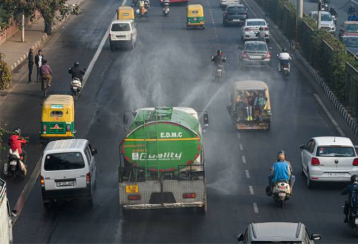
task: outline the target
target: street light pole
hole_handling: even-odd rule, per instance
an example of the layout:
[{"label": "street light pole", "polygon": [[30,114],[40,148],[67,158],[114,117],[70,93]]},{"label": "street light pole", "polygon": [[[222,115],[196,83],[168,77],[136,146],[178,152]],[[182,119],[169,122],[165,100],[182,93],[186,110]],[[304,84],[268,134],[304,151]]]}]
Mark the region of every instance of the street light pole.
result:
[{"label": "street light pole", "polygon": [[321,28],[321,18],[322,4],[322,0],[318,0],[318,14],[317,27],[320,31]]},{"label": "street light pole", "polygon": [[25,42],[25,17],[23,13],[22,15],[22,20],[21,27],[22,29],[21,42]]},{"label": "street light pole", "polygon": [[297,0],[297,19],[299,22],[299,19],[303,18],[303,0]]}]

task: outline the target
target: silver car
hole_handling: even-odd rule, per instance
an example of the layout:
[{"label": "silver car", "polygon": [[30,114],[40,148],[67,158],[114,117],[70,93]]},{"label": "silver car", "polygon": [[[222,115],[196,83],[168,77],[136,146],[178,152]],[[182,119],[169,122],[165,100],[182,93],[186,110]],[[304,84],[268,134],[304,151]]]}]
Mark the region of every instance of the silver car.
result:
[{"label": "silver car", "polygon": [[[331,33],[335,34],[336,30],[336,26],[334,20],[332,16],[329,12],[325,11],[321,11],[321,22],[320,24],[322,29],[323,29]],[[311,11],[309,15],[311,17],[317,21],[318,19],[318,11]]]},{"label": "silver car", "polygon": [[282,222],[267,222],[263,223],[253,223],[249,225],[244,234],[238,235],[238,239],[239,243],[243,244],[260,243],[294,243],[313,244],[315,240],[320,240],[321,236],[318,234],[313,234],[309,235],[304,224],[300,223]]},{"label": "silver car", "polygon": [[240,68],[240,69],[244,69],[246,67],[253,67],[270,69],[271,67],[271,54],[266,42],[264,41],[246,41],[243,47],[241,47],[241,54],[239,58]]},{"label": "silver car", "polygon": [[260,27],[262,27],[264,30],[266,34],[266,36],[265,38],[268,43],[270,40],[270,36],[268,24],[264,19],[257,19],[249,18],[251,19],[246,19],[244,24],[241,29],[240,36],[241,34],[241,40],[244,42],[248,40],[257,40],[257,36],[256,36],[259,31]]}]

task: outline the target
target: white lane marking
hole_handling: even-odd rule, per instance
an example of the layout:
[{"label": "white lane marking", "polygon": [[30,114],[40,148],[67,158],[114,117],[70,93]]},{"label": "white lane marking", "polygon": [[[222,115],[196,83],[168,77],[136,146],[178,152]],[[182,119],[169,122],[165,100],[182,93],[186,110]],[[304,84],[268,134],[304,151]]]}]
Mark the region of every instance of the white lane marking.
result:
[{"label": "white lane marking", "polygon": [[253,203],[253,204],[254,211],[257,215],[259,212],[258,208],[257,203]]},{"label": "white lane marking", "polygon": [[254,190],[252,186],[250,184],[249,188],[250,194],[253,195],[254,195]]},{"label": "white lane marking", "polygon": [[248,170],[245,170],[246,177],[249,179],[250,177],[251,179],[250,174]]},{"label": "white lane marking", "polygon": [[346,136],[345,134],[340,127],[328,110],[325,106],[324,104],[317,94],[314,94],[315,97],[327,115],[332,123],[335,127],[341,136]]},{"label": "white lane marking", "polygon": [[[14,219],[13,221],[13,225],[15,225],[16,221],[20,215],[21,212],[31,191],[35,184],[40,174],[41,162],[41,156],[40,158],[36,164],[34,169],[30,177],[20,195],[18,199],[14,208],[15,209],[17,210],[17,215]],[[103,47],[107,37],[109,31],[109,27],[102,40],[93,58],[90,63],[86,73],[85,74],[83,80],[83,86],[84,88],[87,79],[90,74],[97,59]],[[127,0],[123,0],[121,6],[124,6]],[[113,20],[116,18],[116,14],[113,19]]]},{"label": "white lane marking", "polygon": [[241,136],[240,133],[237,133],[237,136],[240,140]]},{"label": "white lane marking", "polygon": [[243,148],[242,144],[239,144],[239,147],[242,152]]},{"label": "white lane marking", "polygon": [[246,162],[246,160],[245,156],[242,156],[242,161],[245,165]]}]

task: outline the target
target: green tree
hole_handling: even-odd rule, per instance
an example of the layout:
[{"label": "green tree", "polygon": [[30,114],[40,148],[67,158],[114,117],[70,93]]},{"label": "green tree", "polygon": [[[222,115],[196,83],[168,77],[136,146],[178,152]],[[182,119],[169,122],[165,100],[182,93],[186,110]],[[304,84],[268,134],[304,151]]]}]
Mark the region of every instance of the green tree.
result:
[{"label": "green tree", "polygon": [[8,67],[6,62],[5,62],[3,58],[4,58],[4,54],[2,53],[0,53],[0,90],[3,90],[8,88],[10,84],[11,80],[11,73]]}]

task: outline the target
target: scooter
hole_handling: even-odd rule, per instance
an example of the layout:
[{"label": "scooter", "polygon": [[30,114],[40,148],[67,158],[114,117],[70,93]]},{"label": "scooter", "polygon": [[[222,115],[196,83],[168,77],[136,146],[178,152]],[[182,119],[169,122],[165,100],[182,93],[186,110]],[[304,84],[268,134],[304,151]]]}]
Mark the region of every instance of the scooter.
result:
[{"label": "scooter", "polygon": [[19,175],[26,176],[27,172],[26,166],[23,162],[23,157],[19,154],[18,150],[12,151],[12,149],[9,149],[8,163],[4,163],[4,174],[7,176],[11,174],[12,177],[16,177],[16,175]]},{"label": "scooter", "polygon": [[286,201],[290,199],[290,193],[291,195],[289,182],[285,181],[277,181],[273,187],[271,196],[272,196],[275,201],[277,206],[279,207],[283,207]]},{"label": "scooter", "polygon": [[[216,82],[220,82],[222,77],[224,73],[224,65],[222,64],[218,64],[217,66],[216,64],[215,71],[215,80]],[[222,62],[224,63],[226,62],[226,58],[222,58]],[[214,56],[212,56],[211,60],[215,59],[214,58]]]},{"label": "scooter", "polygon": [[70,84],[70,89],[72,93],[73,97],[75,101],[77,100],[80,92],[82,88],[82,84],[80,79],[76,77],[74,78],[73,78]]},{"label": "scooter", "polygon": [[169,6],[169,4],[168,3],[164,3],[163,11],[163,15],[166,16],[168,16],[170,11]]}]

